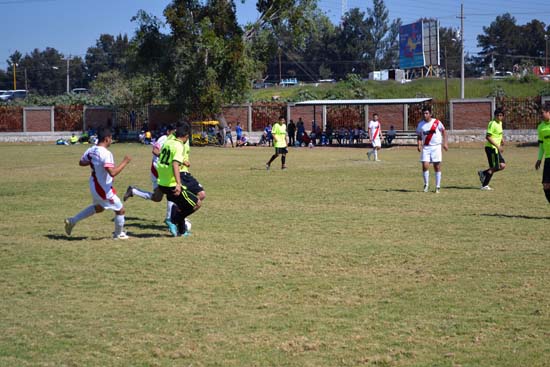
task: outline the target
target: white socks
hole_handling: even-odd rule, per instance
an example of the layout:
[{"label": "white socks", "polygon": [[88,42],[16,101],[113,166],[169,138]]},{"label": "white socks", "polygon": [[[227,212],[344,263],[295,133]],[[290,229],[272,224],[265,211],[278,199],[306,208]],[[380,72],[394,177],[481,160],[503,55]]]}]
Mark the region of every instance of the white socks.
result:
[{"label": "white socks", "polygon": [[72,224],[76,224],[78,222],[95,214],[96,213],[95,209],[95,205],[90,205],[77,214],[73,217],[69,219]]},{"label": "white socks", "polygon": [[143,191],[137,188],[133,187],[132,190],[132,194],[135,196],[137,196],[146,200],[152,200],[152,198],[153,194],[149,192]]},{"label": "white socks", "polygon": [[423,173],[424,185],[427,186],[429,185],[429,175],[430,175],[429,171],[423,171]]},{"label": "white socks", "polygon": [[440,187],[441,179],[441,172],[435,172],[436,184],[436,188],[439,188]]},{"label": "white socks", "polygon": [[171,220],[171,216],[172,210],[173,205],[175,205],[173,202],[169,201],[167,201],[166,214],[166,219]]},{"label": "white socks", "polygon": [[125,224],[125,219],[124,215],[115,215],[115,220],[114,218],[115,226],[115,235],[119,235],[122,231],[123,233],[124,222]]}]

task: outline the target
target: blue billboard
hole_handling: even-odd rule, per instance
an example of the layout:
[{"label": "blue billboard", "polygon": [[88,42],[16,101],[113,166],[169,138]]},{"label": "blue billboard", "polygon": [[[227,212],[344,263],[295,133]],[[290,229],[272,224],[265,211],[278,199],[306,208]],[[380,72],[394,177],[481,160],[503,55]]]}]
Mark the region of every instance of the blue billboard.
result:
[{"label": "blue billboard", "polygon": [[419,68],[425,66],[423,47],[423,40],[422,33],[423,25],[422,20],[418,22],[401,26],[399,33],[399,65],[401,69]]}]

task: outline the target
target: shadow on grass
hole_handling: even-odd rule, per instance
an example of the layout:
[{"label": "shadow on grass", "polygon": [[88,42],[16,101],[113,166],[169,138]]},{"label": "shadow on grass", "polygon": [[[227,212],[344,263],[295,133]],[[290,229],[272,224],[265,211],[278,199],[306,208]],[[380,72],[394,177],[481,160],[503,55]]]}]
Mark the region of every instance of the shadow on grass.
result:
[{"label": "shadow on grass", "polygon": [[369,191],[386,192],[396,192],[409,193],[422,192],[422,190],[418,190],[402,189],[391,189],[393,188],[385,189],[376,189],[370,188],[365,190]]},{"label": "shadow on grass", "polygon": [[442,186],[442,189],[448,189],[465,190],[475,190],[480,191],[480,187],[478,186]]},{"label": "shadow on grass", "polygon": [[549,220],[550,218],[550,217],[538,216],[517,215],[504,214],[494,213],[490,214],[486,213],[488,214],[479,214],[480,216],[491,217],[505,218],[518,219],[542,220]]},{"label": "shadow on grass", "polygon": [[68,236],[65,234],[49,234],[44,236],[48,238],[48,239],[55,240],[77,241],[89,240],[88,239],[90,238],[81,236],[78,237]]}]

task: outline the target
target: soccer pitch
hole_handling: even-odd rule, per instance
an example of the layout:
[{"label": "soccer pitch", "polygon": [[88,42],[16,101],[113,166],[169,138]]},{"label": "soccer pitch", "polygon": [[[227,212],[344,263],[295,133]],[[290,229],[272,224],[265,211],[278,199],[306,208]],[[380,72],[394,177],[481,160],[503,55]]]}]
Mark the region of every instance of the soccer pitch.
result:
[{"label": "soccer pitch", "polygon": [[[507,169],[494,175],[491,192],[480,191],[477,170],[487,166],[482,145],[454,147],[444,154],[442,193],[424,193],[418,152],[414,146],[381,150],[380,163],[367,160],[366,149],[340,148],[291,149],[287,159],[288,170],[280,171],[280,157],[267,172],[264,165],[273,152],[271,148],[191,148],[191,172],[205,186],[207,197],[201,210],[191,217],[193,232],[189,238],[171,238],[163,223],[165,205],[133,197],[125,203],[128,240],[112,241],[113,213],[107,211],[77,223],[70,238],[64,234],[63,220],[91,203],[88,187],[89,168],[77,164],[87,146],[23,145],[0,145],[0,284],[0,366],[469,366],[548,366],[550,355],[550,208],[541,189],[541,172],[533,170],[538,148],[506,146]],[[134,144],[116,144],[111,147],[118,165],[126,153],[134,159],[114,181],[121,198],[129,184],[149,190],[150,147]]]}]

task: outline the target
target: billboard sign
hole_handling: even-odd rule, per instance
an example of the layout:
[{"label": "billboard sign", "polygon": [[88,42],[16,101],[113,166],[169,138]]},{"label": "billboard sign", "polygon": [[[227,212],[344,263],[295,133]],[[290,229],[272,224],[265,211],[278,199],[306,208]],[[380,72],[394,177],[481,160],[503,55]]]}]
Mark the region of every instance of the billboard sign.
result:
[{"label": "billboard sign", "polygon": [[425,66],[423,49],[422,22],[418,22],[401,26],[399,33],[399,64],[401,69],[419,68]]},{"label": "billboard sign", "polygon": [[406,25],[400,27],[399,42],[400,49],[399,60],[400,69],[405,69],[420,68],[426,66],[440,65],[439,38],[439,22],[436,20],[430,20],[428,21],[421,21]]}]

